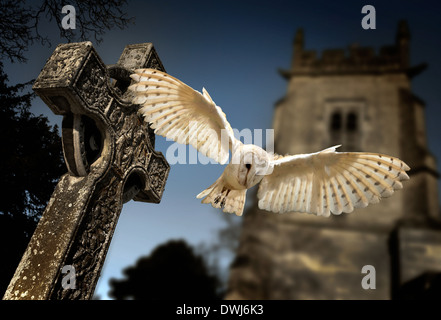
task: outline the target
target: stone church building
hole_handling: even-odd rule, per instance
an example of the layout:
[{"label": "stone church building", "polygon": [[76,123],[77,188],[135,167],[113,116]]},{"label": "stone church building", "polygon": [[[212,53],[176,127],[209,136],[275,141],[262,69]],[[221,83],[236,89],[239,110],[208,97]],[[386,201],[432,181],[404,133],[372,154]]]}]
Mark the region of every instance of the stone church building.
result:
[{"label": "stone church building", "polygon": [[[377,54],[374,48],[353,45],[346,49],[324,50],[321,55],[312,50],[306,50],[303,30],[299,29],[295,35],[291,68],[280,73],[287,81],[287,94],[276,103],[273,124],[275,132],[275,152],[279,154],[311,153],[338,144],[343,146],[337,151],[361,151],[381,153],[400,158],[411,167],[410,180],[403,182],[404,188],[395,192],[392,197],[353,212],[327,218],[303,213],[277,214],[259,210],[256,204],[244,214],[239,249],[231,267],[227,299],[391,299],[428,297],[437,293],[441,298],[441,224],[438,194],[438,173],[435,160],[427,147],[424,108],[424,101],[411,92],[411,80],[425,69],[425,65],[410,66],[410,34],[406,21],[400,21],[394,45],[382,46]],[[363,289],[362,282],[366,276],[371,289]],[[363,266],[371,266],[368,272],[362,273]]]}]

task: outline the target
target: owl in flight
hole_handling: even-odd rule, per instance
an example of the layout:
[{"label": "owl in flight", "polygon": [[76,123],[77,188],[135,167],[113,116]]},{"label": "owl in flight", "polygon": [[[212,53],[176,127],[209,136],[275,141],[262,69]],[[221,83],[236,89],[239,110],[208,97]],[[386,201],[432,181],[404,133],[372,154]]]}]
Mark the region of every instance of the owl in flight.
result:
[{"label": "owl in flight", "polygon": [[295,211],[327,216],[352,212],[354,208],[365,207],[371,203],[378,203],[381,198],[391,196],[395,190],[403,188],[400,181],[410,179],[406,173],[410,168],[400,159],[382,154],[359,152],[335,152],[339,145],[314,153],[282,156],[268,153],[263,149],[255,145],[243,143],[234,137],[234,133],[223,112],[215,103],[203,87],[202,94],[166,73],[152,69],[138,69],[130,77],[135,81],[129,88],[134,94],[133,102],[142,106],[139,110],[146,122],[150,123],[155,133],[179,143],[191,145],[204,155],[224,165],[231,158],[222,175],[209,187],[196,196],[203,199],[201,203],[211,203],[214,208],[223,208],[223,212],[234,213],[240,216],[243,212],[247,190],[260,182],[257,195],[259,208],[278,213]]}]

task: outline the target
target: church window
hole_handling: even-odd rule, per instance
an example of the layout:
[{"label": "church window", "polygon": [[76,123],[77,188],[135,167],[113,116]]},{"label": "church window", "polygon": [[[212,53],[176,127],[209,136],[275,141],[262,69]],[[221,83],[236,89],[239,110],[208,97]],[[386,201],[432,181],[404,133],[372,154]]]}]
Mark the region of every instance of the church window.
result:
[{"label": "church window", "polygon": [[331,141],[331,145],[337,145],[341,144],[342,146],[338,151],[354,151],[360,148],[359,143],[359,120],[358,113],[350,108],[337,108],[330,113],[329,123],[330,137]]},{"label": "church window", "polygon": [[334,112],[331,117],[331,131],[337,131],[341,130],[341,124],[342,120],[341,117],[341,113],[337,111],[338,112]]}]

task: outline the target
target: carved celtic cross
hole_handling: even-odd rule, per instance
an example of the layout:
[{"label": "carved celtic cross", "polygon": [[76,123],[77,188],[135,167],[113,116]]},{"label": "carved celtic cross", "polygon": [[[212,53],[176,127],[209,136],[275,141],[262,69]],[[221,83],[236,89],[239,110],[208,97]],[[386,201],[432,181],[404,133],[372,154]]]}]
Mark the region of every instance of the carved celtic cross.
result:
[{"label": "carved celtic cross", "polygon": [[[63,115],[62,136],[64,156],[68,171],[59,181],[5,294],[3,299],[91,299],[123,205],[131,199],[159,204],[170,167],[162,154],[154,150],[154,133],[142,120],[137,113],[137,106],[132,104],[127,89],[130,83],[129,75],[137,68],[154,68],[165,71],[151,43],[130,45],[125,48],[117,64],[106,67],[90,42],[59,45],[49,59],[32,87],[56,115]],[[63,282],[65,265],[75,276],[75,289]]]}]

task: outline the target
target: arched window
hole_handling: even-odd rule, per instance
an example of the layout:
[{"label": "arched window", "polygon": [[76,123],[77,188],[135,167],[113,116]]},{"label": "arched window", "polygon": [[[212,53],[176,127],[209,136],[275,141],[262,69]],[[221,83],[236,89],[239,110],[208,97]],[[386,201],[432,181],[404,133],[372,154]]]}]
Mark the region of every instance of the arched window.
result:
[{"label": "arched window", "polygon": [[347,114],[346,129],[348,132],[352,132],[357,131],[357,117],[356,113],[352,112],[351,112]]},{"label": "arched window", "polygon": [[357,111],[353,108],[337,106],[334,110],[331,110],[329,121],[330,145],[343,145],[338,151],[355,151],[361,148],[359,147],[360,140],[359,115]]},{"label": "arched window", "polygon": [[331,121],[330,128],[331,126],[331,131],[340,131],[342,127],[342,116],[340,112],[339,111],[334,111],[336,112],[333,112],[331,117]]}]

